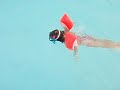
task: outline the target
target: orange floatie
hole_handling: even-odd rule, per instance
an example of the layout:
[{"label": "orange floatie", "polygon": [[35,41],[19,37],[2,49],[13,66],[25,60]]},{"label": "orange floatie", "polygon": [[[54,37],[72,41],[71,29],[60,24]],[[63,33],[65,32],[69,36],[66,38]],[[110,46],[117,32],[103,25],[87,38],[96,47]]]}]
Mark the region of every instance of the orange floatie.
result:
[{"label": "orange floatie", "polygon": [[65,35],[65,44],[66,48],[67,48],[71,50],[73,50],[73,44],[74,42],[77,38],[77,36],[69,32],[68,31]]},{"label": "orange floatie", "polygon": [[62,16],[62,17],[60,21],[61,25],[69,30],[74,26],[72,25],[74,25],[72,21],[66,13]]}]

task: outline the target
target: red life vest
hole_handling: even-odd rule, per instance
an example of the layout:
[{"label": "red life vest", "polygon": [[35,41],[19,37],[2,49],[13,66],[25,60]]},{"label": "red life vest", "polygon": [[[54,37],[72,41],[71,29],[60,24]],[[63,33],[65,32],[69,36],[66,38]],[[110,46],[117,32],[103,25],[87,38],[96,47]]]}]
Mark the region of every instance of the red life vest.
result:
[{"label": "red life vest", "polygon": [[77,38],[77,36],[69,32],[65,33],[65,44],[66,48],[71,49],[69,50],[73,50],[73,44],[74,42]]},{"label": "red life vest", "polygon": [[[77,36],[69,32],[67,32],[65,34],[65,44],[66,48],[71,49],[69,50],[73,50],[73,44],[74,42],[77,38]],[[60,21],[63,27],[64,27],[69,31],[71,30],[74,25],[74,24],[68,15],[65,13],[62,17]]]}]

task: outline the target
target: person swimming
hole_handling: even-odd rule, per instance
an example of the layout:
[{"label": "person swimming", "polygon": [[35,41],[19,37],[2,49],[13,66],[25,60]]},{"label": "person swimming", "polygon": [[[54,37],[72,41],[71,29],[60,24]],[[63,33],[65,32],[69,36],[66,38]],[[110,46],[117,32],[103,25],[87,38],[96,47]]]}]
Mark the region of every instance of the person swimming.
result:
[{"label": "person swimming", "polygon": [[50,32],[49,35],[49,40],[53,42],[55,44],[56,41],[58,41],[65,44],[66,48],[70,49],[68,50],[72,50],[74,51],[74,55],[77,56],[78,56],[78,46],[82,45],[90,47],[94,47],[109,48],[116,49],[120,49],[120,43],[118,42],[114,42],[111,40],[104,39],[100,39],[93,37],[89,35],[80,36],[75,34],[76,33],[70,32],[70,31],[73,26],[71,23],[72,26],[68,28],[66,28],[68,27],[64,25],[64,30],[60,30],[56,29]]}]

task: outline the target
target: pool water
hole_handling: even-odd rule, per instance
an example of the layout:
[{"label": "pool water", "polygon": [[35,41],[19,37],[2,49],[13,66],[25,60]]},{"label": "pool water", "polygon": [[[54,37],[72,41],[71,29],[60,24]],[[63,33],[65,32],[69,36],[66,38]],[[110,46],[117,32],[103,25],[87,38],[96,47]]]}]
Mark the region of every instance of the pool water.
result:
[{"label": "pool water", "polygon": [[79,31],[81,27],[84,27],[84,32],[93,36],[100,38],[110,39],[114,41],[120,41],[120,24],[119,26],[120,20],[120,0],[5,0],[0,2],[0,90],[120,90],[120,51],[118,50],[109,49],[101,48],[97,48],[82,46],[79,47],[79,51],[80,61],[76,62],[72,52],[66,49],[64,45],[58,42],[55,44],[49,41],[48,34],[49,36],[49,32],[57,28],[62,30],[63,29],[60,24],[60,19],[64,13],[68,13],[71,18],[75,24],[74,31]]}]

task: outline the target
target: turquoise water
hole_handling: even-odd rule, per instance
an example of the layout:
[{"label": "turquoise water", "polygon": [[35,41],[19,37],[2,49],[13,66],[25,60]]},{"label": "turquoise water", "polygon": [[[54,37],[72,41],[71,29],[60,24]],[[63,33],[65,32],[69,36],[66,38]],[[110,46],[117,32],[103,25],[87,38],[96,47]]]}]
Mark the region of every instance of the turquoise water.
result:
[{"label": "turquoise water", "polygon": [[85,32],[97,37],[111,39],[115,41],[120,41],[120,24],[119,26],[120,20],[120,0],[4,0],[0,2],[0,90],[120,90],[120,52],[116,50],[112,50],[100,48],[92,48],[83,46],[79,47],[79,51],[80,61],[76,63],[72,52],[68,51],[63,44],[59,43],[55,45],[48,40],[48,35],[50,31],[57,28],[62,29],[62,28],[59,22],[61,16],[62,16],[66,11],[75,23],[75,27],[77,28],[81,26],[85,28]]}]

